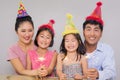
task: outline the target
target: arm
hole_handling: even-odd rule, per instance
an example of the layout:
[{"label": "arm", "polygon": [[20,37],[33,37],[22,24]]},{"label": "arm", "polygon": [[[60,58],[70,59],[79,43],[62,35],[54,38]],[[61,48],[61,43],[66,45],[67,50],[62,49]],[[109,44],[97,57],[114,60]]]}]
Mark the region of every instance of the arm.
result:
[{"label": "arm", "polygon": [[56,66],[57,58],[57,53],[55,51],[50,65],[47,70],[48,71],[48,75],[52,73],[55,66]]},{"label": "arm", "polygon": [[82,65],[83,75],[87,75],[86,74],[88,67],[87,58],[84,56],[83,55],[82,62],[81,61]]},{"label": "arm", "polygon": [[27,70],[31,70],[31,66],[32,66],[30,58],[29,53],[27,53]]},{"label": "arm", "polygon": [[16,71],[18,73],[24,75],[31,75],[32,76],[37,75],[37,70],[26,70],[21,61],[20,60],[20,56],[17,54],[22,54],[18,52],[20,52],[17,48],[16,46],[13,46],[9,48],[8,51],[8,61],[10,61],[10,62]]},{"label": "arm", "polygon": [[58,54],[57,59],[56,72],[58,76],[60,79],[60,80],[64,80],[66,76],[62,71],[62,65],[63,63],[62,58],[63,60],[64,56],[63,54]]},{"label": "arm", "polygon": [[115,79],[116,75],[115,65],[114,54],[113,50],[110,48],[107,49],[108,52],[105,53],[107,54],[104,61],[103,62],[102,66],[103,70],[102,71],[98,71],[99,73],[99,80],[113,79]]},{"label": "arm", "polygon": [[32,76],[37,75],[37,70],[26,70],[23,66],[19,59],[20,58],[14,58],[16,59],[11,59],[10,61],[14,68],[19,74]]}]

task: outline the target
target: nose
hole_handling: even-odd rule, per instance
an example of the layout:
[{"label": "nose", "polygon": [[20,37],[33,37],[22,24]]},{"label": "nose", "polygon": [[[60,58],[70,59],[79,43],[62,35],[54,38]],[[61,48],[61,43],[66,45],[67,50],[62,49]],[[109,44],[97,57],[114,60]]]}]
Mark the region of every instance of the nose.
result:
[{"label": "nose", "polygon": [[94,35],[94,31],[92,29],[90,32],[91,37],[92,36]]},{"label": "nose", "polygon": [[43,41],[46,41],[47,39],[48,38],[44,36],[43,39]]},{"label": "nose", "polygon": [[29,32],[26,32],[25,35],[28,36],[29,36]]}]

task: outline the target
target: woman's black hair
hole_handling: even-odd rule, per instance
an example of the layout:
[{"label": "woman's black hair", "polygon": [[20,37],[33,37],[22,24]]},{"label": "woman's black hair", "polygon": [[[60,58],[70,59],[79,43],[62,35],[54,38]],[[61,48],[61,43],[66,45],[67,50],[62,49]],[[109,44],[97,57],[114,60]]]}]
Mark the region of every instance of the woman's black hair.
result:
[{"label": "woman's black hair", "polygon": [[52,38],[51,42],[49,46],[50,47],[52,47],[54,43],[54,33],[49,29],[45,27],[43,28],[38,29],[37,33],[35,37],[34,44],[38,47],[39,46],[38,43],[37,38],[40,32],[45,31],[47,31],[51,34]]},{"label": "woman's black hair", "polygon": [[19,25],[26,21],[30,22],[32,25],[34,29],[34,26],[31,16],[27,15],[29,16],[19,17],[16,18],[15,29],[16,33],[18,31]]},{"label": "woman's black hair", "polygon": [[[86,49],[79,34],[78,33],[74,34],[75,33],[70,33],[74,35],[78,42],[77,54],[81,54],[80,55],[82,54],[83,55],[86,53]],[[60,52],[65,54],[65,57],[67,55],[67,51],[65,47],[65,39],[66,35],[64,36],[63,37],[60,47]],[[77,56],[78,59],[78,55]]]},{"label": "woman's black hair", "polygon": [[83,24],[83,30],[84,30],[87,24],[99,25],[99,27],[101,30],[102,32],[103,30],[103,25],[97,21],[95,20],[86,20]]}]

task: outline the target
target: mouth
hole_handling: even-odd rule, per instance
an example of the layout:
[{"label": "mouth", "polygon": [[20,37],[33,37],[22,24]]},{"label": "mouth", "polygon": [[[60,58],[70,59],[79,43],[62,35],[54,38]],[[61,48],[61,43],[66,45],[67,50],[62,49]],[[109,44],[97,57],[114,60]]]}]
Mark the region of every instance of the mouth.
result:
[{"label": "mouth", "polygon": [[30,37],[25,37],[24,39],[28,41],[29,39],[30,41]]},{"label": "mouth", "polygon": [[75,47],[73,46],[68,46],[69,49],[73,49]]}]

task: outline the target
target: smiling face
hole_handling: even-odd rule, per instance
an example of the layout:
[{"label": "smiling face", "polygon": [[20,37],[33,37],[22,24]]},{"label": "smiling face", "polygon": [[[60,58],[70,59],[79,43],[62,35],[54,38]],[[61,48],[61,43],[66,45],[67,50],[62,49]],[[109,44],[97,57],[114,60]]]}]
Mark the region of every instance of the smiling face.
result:
[{"label": "smiling face", "polygon": [[19,42],[23,43],[24,44],[29,44],[32,40],[32,38],[34,34],[34,30],[33,26],[30,22],[26,21],[22,23],[19,25],[19,26],[18,30],[16,32],[18,36],[19,40]]},{"label": "smiling face", "polygon": [[45,30],[43,31],[41,31],[38,36],[37,39],[38,46],[42,48],[48,48],[52,40],[52,36],[49,31]]},{"label": "smiling face", "polygon": [[102,35],[102,32],[99,26],[99,25],[90,24],[86,24],[85,29],[84,28],[83,32],[85,39],[86,45],[95,46],[96,46]]},{"label": "smiling face", "polygon": [[78,42],[74,35],[73,34],[69,34],[65,36],[65,47],[67,51],[68,52],[76,52],[78,47]]}]

